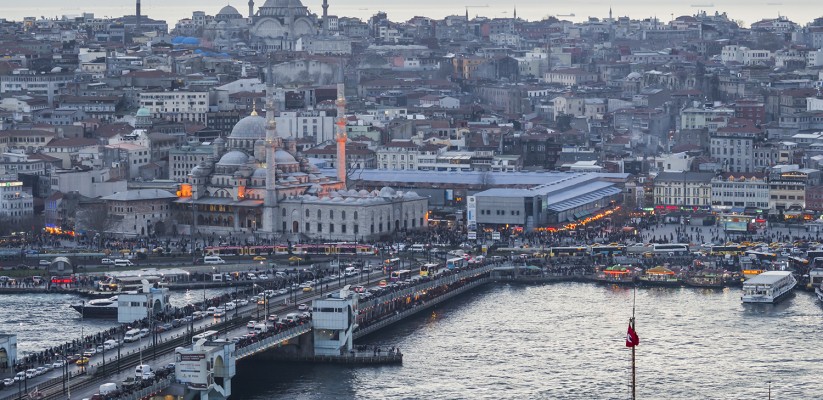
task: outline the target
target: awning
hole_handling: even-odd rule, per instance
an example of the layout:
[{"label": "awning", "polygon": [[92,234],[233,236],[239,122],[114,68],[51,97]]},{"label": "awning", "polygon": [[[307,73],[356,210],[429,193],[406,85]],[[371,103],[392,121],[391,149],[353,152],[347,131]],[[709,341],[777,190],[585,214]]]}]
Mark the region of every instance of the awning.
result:
[{"label": "awning", "polygon": [[732,207],[731,210],[732,213],[739,213],[741,214],[745,212],[745,207]]}]

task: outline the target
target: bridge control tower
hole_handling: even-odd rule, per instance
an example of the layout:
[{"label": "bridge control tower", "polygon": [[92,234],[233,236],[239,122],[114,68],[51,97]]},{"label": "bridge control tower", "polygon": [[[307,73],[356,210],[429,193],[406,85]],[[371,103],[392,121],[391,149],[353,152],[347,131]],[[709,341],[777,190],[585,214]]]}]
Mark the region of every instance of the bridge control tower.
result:
[{"label": "bridge control tower", "polygon": [[352,348],[353,334],[357,326],[356,319],[358,304],[358,294],[350,290],[348,285],[338,292],[330,293],[327,297],[317,299],[312,302],[312,313],[314,352],[314,356],[338,356],[347,355]]},{"label": "bridge control tower", "polygon": [[200,339],[190,347],[175,349],[175,375],[178,382],[186,386],[184,399],[189,400],[225,400],[232,394],[231,381],[236,373],[235,344],[224,340],[208,341]]}]

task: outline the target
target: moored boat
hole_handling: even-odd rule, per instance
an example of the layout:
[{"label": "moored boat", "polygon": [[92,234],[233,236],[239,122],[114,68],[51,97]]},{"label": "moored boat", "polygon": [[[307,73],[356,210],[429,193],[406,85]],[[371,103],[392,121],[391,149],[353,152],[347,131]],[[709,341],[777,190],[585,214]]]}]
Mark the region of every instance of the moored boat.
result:
[{"label": "moored boat", "polygon": [[658,266],[647,270],[639,279],[642,285],[657,286],[681,286],[681,279],[676,275],[674,271],[662,266]]},{"label": "moored boat", "polygon": [[687,286],[703,288],[724,288],[731,277],[726,272],[721,270],[717,271],[713,270],[702,270],[700,271],[695,271],[690,273],[684,278],[684,282]]},{"label": "moored boat", "polygon": [[797,283],[791,271],[766,271],[744,282],[743,287],[743,294],[741,298],[744,303],[776,303],[791,293]]},{"label": "moored boat", "polygon": [[634,285],[636,281],[636,274],[633,268],[626,266],[616,265],[603,269],[603,270],[596,274],[595,280],[600,283],[624,285]]},{"label": "moored boat", "polygon": [[117,318],[118,314],[118,296],[114,296],[104,299],[96,299],[86,302],[82,302],[79,304],[72,304],[71,307],[80,313],[85,318]]}]

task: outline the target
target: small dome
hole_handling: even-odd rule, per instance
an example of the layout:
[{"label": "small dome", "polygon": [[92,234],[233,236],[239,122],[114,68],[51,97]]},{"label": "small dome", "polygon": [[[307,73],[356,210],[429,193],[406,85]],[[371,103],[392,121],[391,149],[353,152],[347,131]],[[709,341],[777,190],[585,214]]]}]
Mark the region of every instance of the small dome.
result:
[{"label": "small dome", "polygon": [[150,111],[146,108],[141,108],[137,110],[136,117],[150,117]]},{"label": "small dome", "polygon": [[293,156],[284,150],[278,149],[275,153],[275,161],[277,165],[293,164],[297,162]]},{"label": "small dome", "polygon": [[384,187],[380,190],[379,195],[381,197],[392,197],[396,194],[395,190],[389,187]]},{"label": "small dome", "polygon": [[240,151],[231,151],[222,156],[218,164],[220,165],[227,166],[231,165],[233,166],[237,166],[245,164],[248,160],[248,156],[244,153]]},{"label": "small dome", "polygon": [[631,73],[627,75],[626,79],[629,80],[638,80],[642,78],[642,76],[640,73],[636,72],[631,72]]},{"label": "small dome", "polygon": [[265,131],[266,122],[265,118],[257,115],[250,115],[242,119],[234,126],[228,139],[264,139],[266,135],[266,129]]},{"label": "small dome", "polygon": [[225,143],[225,139],[222,138],[222,136],[219,136],[219,137],[215,139],[213,143],[215,144],[224,145]]},{"label": "small dome", "polygon": [[258,179],[265,179],[267,176],[267,170],[264,168],[256,168],[253,173],[252,177]]}]

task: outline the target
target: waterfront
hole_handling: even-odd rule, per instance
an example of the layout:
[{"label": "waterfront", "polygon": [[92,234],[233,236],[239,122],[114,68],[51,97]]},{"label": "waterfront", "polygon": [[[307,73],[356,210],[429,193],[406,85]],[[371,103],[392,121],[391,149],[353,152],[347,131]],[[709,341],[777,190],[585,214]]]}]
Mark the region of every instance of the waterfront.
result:
[{"label": "waterfront", "polygon": [[[22,356],[34,352],[38,352],[50,347],[59,345],[69,340],[81,338],[81,334],[89,335],[117,325],[114,319],[96,319],[88,318],[82,319],[79,313],[70,308],[70,304],[75,304],[88,298],[73,294],[32,293],[30,294],[0,295],[3,305],[0,310],[0,333],[14,334],[18,335],[18,355]],[[179,307],[194,302],[203,301],[203,289],[188,291],[176,291],[171,293],[171,305]],[[234,290],[226,287],[226,289],[207,289],[205,295],[209,298]]]},{"label": "waterfront", "polygon": [[[374,368],[352,368],[322,365],[266,364],[264,369],[254,362],[240,363],[233,385],[235,396],[245,399],[410,398],[450,399],[465,398],[561,398],[565,399],[628,398],[629,352],[623,342],[631,306],[631,289],[580,283],[565,283],[537,286],[493,284],[474,291],[422,315],[408,319],[367,338],[361,343],[400,347],[405,356],[403,365]],[[730,399],[766,397],[770,380],[774,398],[814,398],[823,388],[817,379],[823,371],[816,343],[823,329],[820,323],[823,311],[812,294],[800,292],[778,305],[741,305],[739,289],[712,290],[655,288],[637,290],[637,328],[642,342],[638,349],[638,398],[699,398]]]}]

